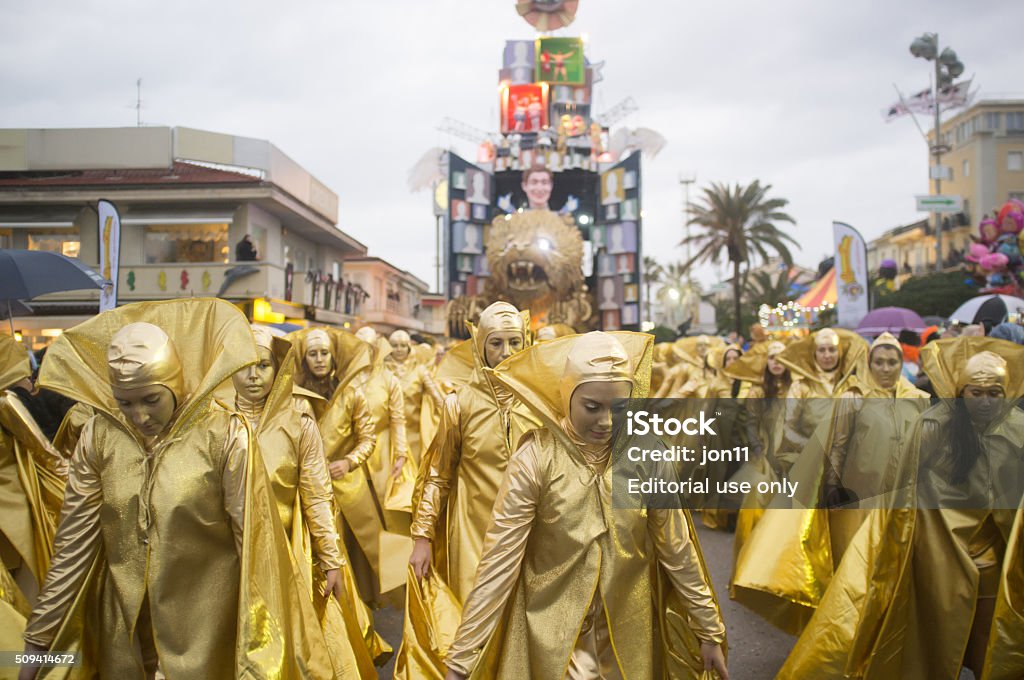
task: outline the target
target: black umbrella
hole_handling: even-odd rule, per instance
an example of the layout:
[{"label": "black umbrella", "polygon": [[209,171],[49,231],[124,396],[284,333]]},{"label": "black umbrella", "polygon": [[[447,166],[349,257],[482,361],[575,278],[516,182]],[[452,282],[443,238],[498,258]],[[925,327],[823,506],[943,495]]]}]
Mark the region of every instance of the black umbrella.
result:
[{"label": "black umbrella", "polygon": [[[108,282],[87,266],[78,261],[54,252],[7,249],[0,249],[0,301],[6,308],[10,320],[13,304],[19,300],[27,300],[49,293],[62,291],[97,288],[102,289]],[[10,322],[13,335],[13,321]]]}]

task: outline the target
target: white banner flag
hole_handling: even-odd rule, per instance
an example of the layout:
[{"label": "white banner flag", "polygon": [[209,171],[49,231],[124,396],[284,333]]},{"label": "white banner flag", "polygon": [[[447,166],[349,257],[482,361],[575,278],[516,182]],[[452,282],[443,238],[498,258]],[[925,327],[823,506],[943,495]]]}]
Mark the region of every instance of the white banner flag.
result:
[{"label": "white banner flag", "polygon": [[109,282],[101,291],[99,310],[101,312],[113,309],[117,306],[119,265],[120,225],[119,213],[113,203],[105,200],[100,200],[97,205],[99,234],[100,266],[100,274],[102,278]]},{"label": "white banner flag", "polygon": [[[908,96],[893,104],[882,112],[883,118],[888,122],[909,113],[933,114],[936,98],[931,88],[927,88]],[[941,111],[945,111],[968,105],[972,98],[969,92],[973,79],[945,86],[939,89],[938,96],[938,105]]]},{"label": "white banner flag", "polygon": [[839,222],[833,222],[834,239],[836,252],[835,259],[838,325],[845,328],[855,328],[868,312],[868,284],[866,246],[862,236],[850,225]]}]

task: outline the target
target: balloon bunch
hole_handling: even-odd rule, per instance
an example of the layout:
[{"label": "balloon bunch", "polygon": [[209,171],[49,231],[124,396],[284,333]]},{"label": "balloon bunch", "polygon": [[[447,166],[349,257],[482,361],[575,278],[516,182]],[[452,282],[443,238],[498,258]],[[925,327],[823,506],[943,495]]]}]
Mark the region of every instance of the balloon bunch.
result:
[{"label": "balloon bunch", "polygon": [[987,216],[978,225],[978,236],[974,237],[965,259],[970,277],[966,283],[982,288],[981,293],[992,293],[1019,295],[1024,284],[1024,259],[1021,254],[1024,247],[1024,202],[1017,199],[1010,199],[997,211],[995,219]]}]

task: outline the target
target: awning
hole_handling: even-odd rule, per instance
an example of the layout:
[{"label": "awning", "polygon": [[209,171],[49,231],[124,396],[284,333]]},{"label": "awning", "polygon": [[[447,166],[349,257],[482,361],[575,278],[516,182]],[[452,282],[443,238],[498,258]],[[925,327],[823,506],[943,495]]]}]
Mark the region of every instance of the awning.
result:
[{"label": "awning", "polygon": [[813,308],[820,307],[825,304],[835,304],[837,301],[837,292],[834,266],[820,279],[802,296],[797,300],[797,304],[805,308]]},{"label": "awning", "polygon": [[181,208],[169,207],[167,208],[128,208],[123,210],[120,222],[124,225],[184,225],[207,224],[232,224],[235,210],[220,208]]},{"label": "awning", "polygon": [[83,208],[82,206],[40,206],[33,208],[0,208],[0,228],[4,229],[61,228],[73,227],[76,219]]}]

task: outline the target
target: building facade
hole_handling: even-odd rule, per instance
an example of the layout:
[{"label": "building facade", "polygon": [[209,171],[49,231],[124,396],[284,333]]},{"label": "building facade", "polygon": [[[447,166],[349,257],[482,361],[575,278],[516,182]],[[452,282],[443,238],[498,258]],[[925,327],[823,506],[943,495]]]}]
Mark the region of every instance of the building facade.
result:
[{"label": "building facade", "polygon": [[[977,232],[977,224],[987,215],[993,215],[1010,198],[1024,199],[1024,100],[993,99],[980,101],[940,124],[941,140],[945,148],[941,163],[947,169],[942,184],[942,194],[962,196],[963,212],[944,215],[942,235],[943,263],[946,268],[958,266]],[[875,272],[885,259],[894,260],[902,276],[925,273],[935,269],[936,246],[934,219],[928,218],[889,229],[868,244],[868,267]],[[929,144],[933,143],[935,131],[929,131]],[[929,182],[929,193],[934,193],[934,182]]]},{"label": "building facade", "polygon": [[[0,247],[56,251],[97,268],[99,248],[96,202],[103,198],[116,204],[121,217],[119,303],[213,295],[235,302],[255,321],[301,326],[316,322],[347,327],[357,325],[369,292],[346,275],[345,260],[366,256],[367,247],[338,228],[338,195],[268,141],[183,128],[142,127],[101,129],[0,130]],[[98,291],[73,291],[45,296],[30,302],[35,314],[15,319],[15,326],[32,347],[97,312]],[[236,248],[247,234],[257,257]]]}]

